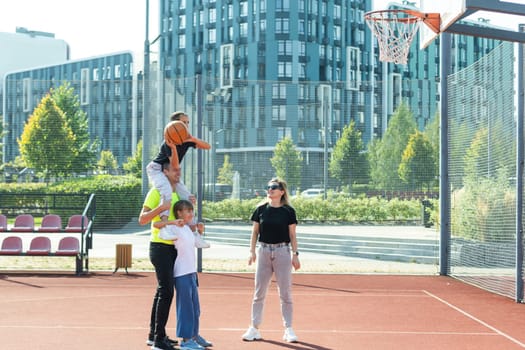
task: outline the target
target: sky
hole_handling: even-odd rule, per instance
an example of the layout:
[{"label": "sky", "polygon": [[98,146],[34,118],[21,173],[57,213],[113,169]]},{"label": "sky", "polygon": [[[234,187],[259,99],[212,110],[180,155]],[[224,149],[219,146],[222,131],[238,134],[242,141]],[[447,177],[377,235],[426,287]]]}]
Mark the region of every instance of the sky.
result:
[{"label": "sky", "polygon": [[[0,32],[14,33],[17,27],[24,27],[31,30],[55,33],[55,38],[65,40],[70,45],[71,59],[78,59],[129,50],[142,54],[145,37],[145,18],[146,0],[0,0]],[[158,34],[158,0],[149,0],[150,10],[150,21],[149,36],[152,41]],[[491,23],[512,28],[517,28],[517,20],[511,20],[507,17],[488,14],[482,17],[492,17]],[[385,9],[390,0],[374,0],[374,9]],[[525,3],[525,0],[510,0],[514,2]],[[418,0],[414,1],[419,4]]]},{"label": "sky", "polygon": [[[146,0],[4,0],[0,0],[0,32],[15,33],[16,27],[24,27],[30,30],[54,33],[56,39],[61,39],[67,42],[70,47],[71,59],[78,59],[129,50],[143,52],[145,37],[145,22]],[[152,41],[158,34],[157,22],[151,23],[158,13],[158,0],[149,0],[150,6],[150,36]]]}]

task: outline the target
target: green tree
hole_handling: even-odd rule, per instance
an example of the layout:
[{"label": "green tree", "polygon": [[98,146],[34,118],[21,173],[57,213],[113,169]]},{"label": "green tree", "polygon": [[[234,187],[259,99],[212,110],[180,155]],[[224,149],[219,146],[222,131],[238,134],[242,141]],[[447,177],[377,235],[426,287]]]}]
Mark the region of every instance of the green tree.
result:
[{"label": "green tree", "polygon": [[345,126],[341,138],[336,142],[329,165],[329,169],[331,176],[337,178],[341,183],[351,185],[356,182],[362,182],[366,177],[367,172],[366,158],[362,151],[364,147],[361,132],[355,128],[355,122],[351,120],[350,124]]},{"label": "green tree", "polygon": [[80,107],[80,102],[78,96],[74,94],[74,89],[70,86],[67,82],[56,89],[50,89],[51,97],[59,108],[62,110],[71,129],[75,137],[74,147],[76,156],[72,157],[70,172],[84,172],[94,168],[97,159],[98,141],[91,142],[90,137],[87,115]]},{"label": "green tree", "polygon": [[122,165],[127,174],[130,174],[138,178],[142,178],[142,154],[143,144],[141,139],[137,144],[136,149],[132,156],[128,157],[126,162]]},{"label": "green tree", "polygon": [[98,162],[97,163],[97,167],[102,173],[107,174],[111,173],[117,169],[118,167],[118,163],[112,152],[109,150],[103,150],[100,154],[100,158]]},{"label": "green tree", "polygon": [[369,156],[371,179],[372,183],[378,188],[389,190],[393,190],[401,188],[403,183],[398,173],[398,169],[402,159],[402,156],[408,142],[410,135],[418,130],[412,114],[406,103],[402,103],[396,110],[389,122],[385,134],[381,140],[371,145],[375,149],[368,149],[371,151]]},{"label": "green tree", "polygon": [[285,179],[290,188],[295,188],[299,187],[301,181],[302,159],[301,153],[296,148],[291,138],[287,136],[282,139],[276,144],[273,156],[270,160],[271,164],[275,170],[276,175],[280,178]]},{"label": "green tree", "polygon": [[427,137],[432,145],[433,155],[435,161],[434,172],[436,177],[439,173],[439,165],[440,143],[440,115],[437,111],[435,115],[431,121],[426,127],[424,132]]},{"label": "green tree", "polygon": [[435,162],[432,144],[426,135],[419,131],[417,131],[409,137],[409,141],[403,153],[401,162],[398,171],[400,178],[406,183],[410,184],[413,189],[421,189],[425,185],[430,186],[435,178]]},{"label": "green tree", "polygon": [[33,168],[37,171],[43,173],[46,179],[50,176],[58,176],[67,174],[67,169],[70,169],[72,160],[77,156],[75,145],[75,137],[62,110],[57,105],[48,93],[42,100],[30,117],[18,142],[22,159],[28,166]]},{"label": "green tree", "polygon": [[233,183],[233,174],[234,176],[233,165],[229,159],[229,155],[225,155],[224,160],[222,167],[218,170],[218,175],[217,180],[219,183],[232,185]]}]

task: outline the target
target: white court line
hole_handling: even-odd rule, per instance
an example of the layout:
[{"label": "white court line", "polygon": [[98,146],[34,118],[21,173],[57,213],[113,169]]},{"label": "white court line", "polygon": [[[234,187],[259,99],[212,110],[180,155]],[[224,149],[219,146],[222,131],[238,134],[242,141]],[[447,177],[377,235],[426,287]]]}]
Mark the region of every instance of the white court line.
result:
[{"label": "white court line", "polygon": [[[332,330],[322,330],[318,329],[312,330],[296,329],[296,332],[303,334],[308,333],[313,334],[317,334],[321,331],[325,333],[338,334],[379,334],[377,335],[392,334],[397,335],[401,334],[418,335],[460,335],[483,336],[499,336],[495,333],[479,332],[415,332],[407,331],[385,330],[370,331]],[[32,330],[36,329],[59,330],[64,330],[68,329],[73,330],[79,329],[102,330],[113,330],[126,331],[130,330],[135,331],[147,331],[148,327],[126,326],[114,326],[80,325],[76,326],[58,325],[53,325],[49,326],[45,325],[0,325],[0,329],[23,329]],[[244,332],[247,328],[235,328],[221,327],[215,328],[205,327],[201,327],[200,331],[210,331],[231,332],[240,333]],[[264,329],[263,332],[267,334],[282,333],[282,329]]]},{"label": "white court line", "polygon": [[427,291],[423,289],[423,292],[446,305],[455,310],[474,321],[484,326],[513,342],[523,348],[525,348],[525,344],[507,334],[503,332],[483,321],[454,305]]}]

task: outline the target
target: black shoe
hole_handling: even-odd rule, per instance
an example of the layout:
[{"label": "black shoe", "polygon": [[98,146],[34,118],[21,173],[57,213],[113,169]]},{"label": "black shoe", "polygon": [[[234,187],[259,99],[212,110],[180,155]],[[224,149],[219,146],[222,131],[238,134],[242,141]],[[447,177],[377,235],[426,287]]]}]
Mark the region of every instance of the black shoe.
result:
[{"label": "black shoe", "polygon": [[[154,336],[150,335],[149,335],[147,340],[146,343],[147,346],[153,346],[154,344]],[[174,340],[166,336],[166,339],[173,345],[177,345],[178,343],[178,341],[176,340]]]},{"label": "black shoe", "polygon": [[155,341],[152,346],[150,350],[175,350],[175,349],[174,345],[178,344],[178,340],[173,340],[166,336],[162,341]]}]

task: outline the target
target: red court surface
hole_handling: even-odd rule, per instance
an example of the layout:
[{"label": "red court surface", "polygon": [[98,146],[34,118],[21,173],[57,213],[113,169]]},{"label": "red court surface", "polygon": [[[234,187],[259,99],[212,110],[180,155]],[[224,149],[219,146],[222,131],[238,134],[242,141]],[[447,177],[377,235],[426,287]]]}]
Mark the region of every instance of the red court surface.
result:
[{"label": "red court surface", "polygon": [[[264,340],[253,342],[243,342],[240,337],[249,324],[251,299],[253,290],[253,274],[230,274],[206,273],[200,275],[201,319],[201,334],[214,343],[213,349],[364,349],[368,350],[379,349],[474,349],[478,350],[525,349],[525,305],[517,304],[513,300],[483,291],[448,277],[428,276],[340,275],[294,274],[294,328],[300,341],[291,345],[282,341],[283,331],[275,283],[270,287],[261,332]],[[114,276],[110,273],[96,273],[83,277],[43,274],[24,275],[20,274],[0,275],[0,328],[1,348],[11,350],[34,349],[113,349],[147,350],[145,343],[148,330],[149,313],[155,284],[154,274],[148,272],[128,274],[117,272]],[[172,308],[168,330],[170,336],[175,338],[176,310]]]}]

